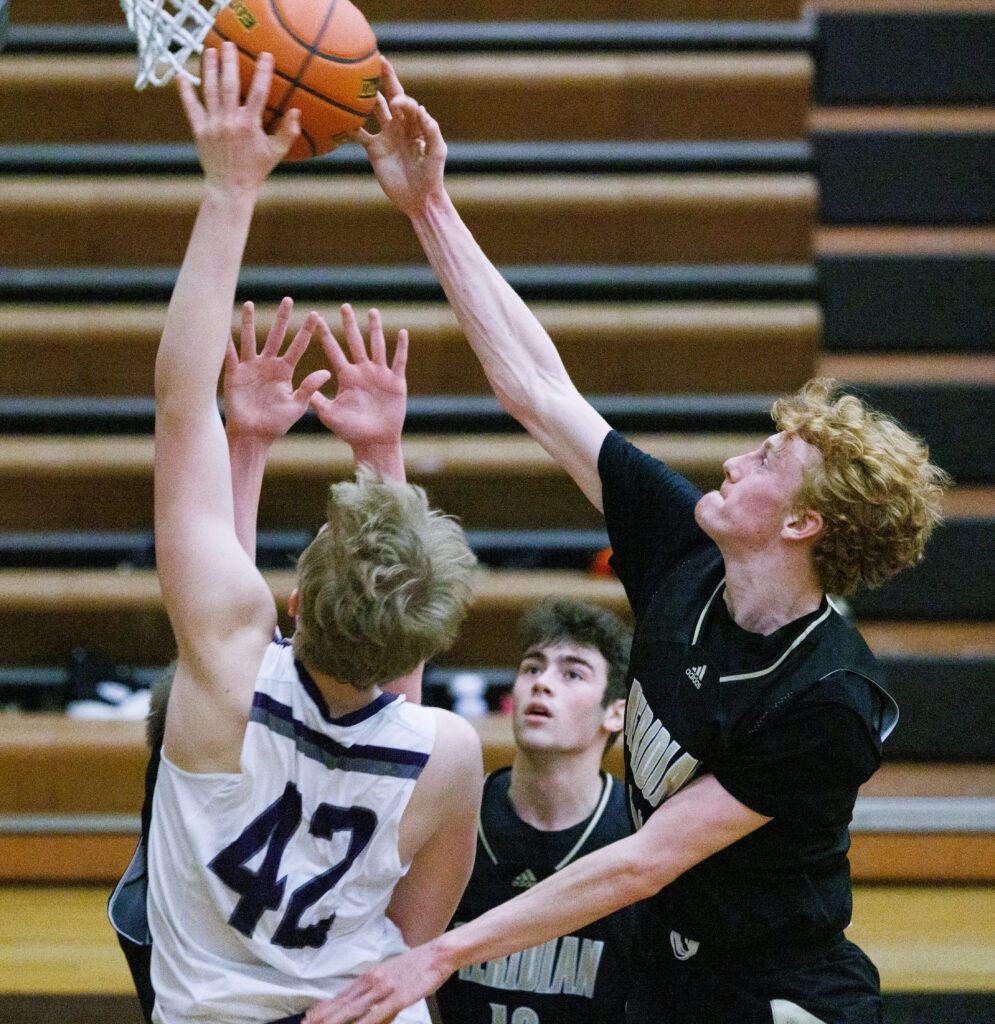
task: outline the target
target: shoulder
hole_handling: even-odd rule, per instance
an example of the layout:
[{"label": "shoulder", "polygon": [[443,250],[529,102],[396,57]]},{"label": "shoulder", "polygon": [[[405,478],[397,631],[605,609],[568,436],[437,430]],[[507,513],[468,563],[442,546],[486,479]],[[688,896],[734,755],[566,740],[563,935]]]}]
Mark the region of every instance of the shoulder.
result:
[{"label": "shoulder", "polygon": [[479,736],[471,724],[459,716],[442,709],[421,707],[435,719],[435,740],[427,762],[416,783],[405,817],[408,829],[406,837],[411,849],[419,849],[431,834],[442,826],[462,824],[474,830],[479,810],[483,777],[482,751]]},{"label": "shoulder", "polygon": [[424,708],[434,719],[436,738],[433,755],[452,763],[464,763],[478,765],[482,762],[482,747],[479,735],[471,723],[461,716],[447,710],[432,707]]}]

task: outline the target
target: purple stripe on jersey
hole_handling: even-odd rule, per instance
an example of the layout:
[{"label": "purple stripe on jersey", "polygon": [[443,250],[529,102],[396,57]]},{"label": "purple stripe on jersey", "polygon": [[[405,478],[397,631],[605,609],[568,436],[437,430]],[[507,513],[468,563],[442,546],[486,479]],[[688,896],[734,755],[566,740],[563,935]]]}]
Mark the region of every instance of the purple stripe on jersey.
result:
[{"label": "purple stripe on jersey", "polygon": [[362,744],[345,745],[295,719],[291,708],[266,694],[257,692],[254,696],[251,720],[277,733],[293,740],[301,753],[323,764],[328,768],[417,779],[428,760],[428,754],[404,749]]},{"label": "purple stripe on jersey", "polygon": [[304,689],[325,721],[342,726],[351,726],[363,721],[372,716],[397,699],[397,694],[383,693],[369,704],[358,710],[338,718],[333,717],[321,691],[307,669],[299,660],[295,659],[294,664]]}]

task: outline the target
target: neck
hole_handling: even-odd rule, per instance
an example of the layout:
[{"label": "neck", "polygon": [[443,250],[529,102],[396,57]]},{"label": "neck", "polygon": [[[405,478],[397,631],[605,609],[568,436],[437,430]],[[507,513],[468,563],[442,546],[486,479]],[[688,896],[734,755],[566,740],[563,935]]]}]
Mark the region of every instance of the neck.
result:
[{"label": "neck", "polygon": [[600,770],[601,749],[573,754],[533,753],[518,748],[511,769],[509,798],[517,815],[528,824],[543,831],[560,831],[577,824],[591,815],[601,797],[603,782]]},{"label": "neck", "polygon": [[332,717],[339,718],[364,708],[381,695],[382,691],[378,686],[360,690],[350,684],[341,682],[333,677],[317,670],[312,666],[305,663],[305,667],[325,700]]},{"label": "neck", "polygon": [[786,566],[765,554],[763,558],[726,560],[726,584],[723,596],[730,614],[736,624],[745,630],[767,636],[783,626],[816,610],[821,604],[824,592],[810,567]]}]

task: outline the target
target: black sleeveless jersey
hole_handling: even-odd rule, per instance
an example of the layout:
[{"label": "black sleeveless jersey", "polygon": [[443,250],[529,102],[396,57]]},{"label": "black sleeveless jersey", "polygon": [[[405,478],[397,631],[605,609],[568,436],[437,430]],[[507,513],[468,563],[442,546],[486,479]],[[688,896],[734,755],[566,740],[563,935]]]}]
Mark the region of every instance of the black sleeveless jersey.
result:
[{"label": "black sleeveless jersey", "polygon": [[606,518],[615,567],[635,612],[636,628],[630,663],[625,735],[627,797],[635,827],[692,778],[710,773],[741,803],[774,820],[689,870],[641,908],[656,954],[685,960],[704,944],[713,952],[754,960],[769,947],[782,951],[811,949],[839,934],[850,922],[849,825],[858,788],[879,765],[881,743],[898,718],[893,700],[875,683],[875,661],[860,636],[826,598],[818,609],[766,637],[744,631],[733,621],[723,601],[724,567],[719,551],[694,523],[693,510],[700,493],[683,478],[611,433],[600,458]]},{"label": "black sleeveless jersey", "polygon": [[[629,907],[572,933],[520,953],[464,968],[443,985],[436,996],[443,1024],[611,1024],[623,1021],[627,986],[629,934],[636,916]],[[474,869],[451,926],[457,926],[510,899],[579,857],[630,834],[631,828],[625,806],[624,786],[605,772],[600,804],[586,821],[563,831],[545,832],[528,825],[516,815],[508,797],[510,768],[489,774],[485,782]]]}]

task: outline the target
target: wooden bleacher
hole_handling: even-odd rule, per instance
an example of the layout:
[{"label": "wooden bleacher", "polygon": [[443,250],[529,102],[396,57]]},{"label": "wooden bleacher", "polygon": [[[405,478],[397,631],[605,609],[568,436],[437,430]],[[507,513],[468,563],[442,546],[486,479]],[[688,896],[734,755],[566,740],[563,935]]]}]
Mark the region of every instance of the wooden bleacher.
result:
[{"label": "wooden bleacher", "polygon": [[[599,295],[528,293],[584,393],[735,395],[785,392],[819,369],[859,384],[989,380],[995,375],[973,319],[974,349],[959,350],[921,309],[941,292],[912,288],[862,321],[859,335],[841,322],[855,296],[836,285],[839,261],[854,265],[863,291],[879,287],[873,259],[883,254],[984,255],[993,250],[991,228],[817,224],[836,197],[820,192],[810,138],[914,128],[906,111],[820,106],[815,41],[799,0],[636,0],[623,14],[652,28],[660,18],[703,23],[624,53],[610,33],[543,54],[495,50],[409,47],[391,55],[408,87],[438,117],[451,143],[456,201],[498,263],[599,265],[621,278],[629,266],[711,264],[708,298],[652,286],[638,296],[613,294],[610,272],[595,281]],[[197,184],[189,169],[130,168],[110,146],[188,141],[173,89],[132,92],[134,59],[101,30],[122,25],[117,0],[54,0],[14,9],[15,34],[0,66],[7,116],[0,128],[0,240],[11,271],[48,283],[43,302],[15,280],[0,307],[3,398],[147,398],[164,303],[161,280],[145,302],[98,279],[106,267],[142,273],[177,262],[193,215]],[[106,886],[132,851],[144,760],[140,725],[126,722],[93,723],[34,713],[0,715],[0,825],[0,869],[0,1019],[14,1023],[67,1009],[36,994],[66,992],[77,1020],[123,1024],[131,1007],[121,961],[101,927]],[[854,938],[868,947],[891,991],[991,989],[993,829],[913,828],[855,831],[852,859],[857,880]],[[125,564],[118,569],[0,568],[0,647],[29,670],[63,665],[70,648],[81,643],[132,665],[162,664],[173,652],[153,572]],[[55,433],[11,432],[0,446],[0,531],[148,530],[151,510],[151,443],[147,433],[75,433],[68,417]],[[406,444],[411,476],[471,529],[595,528],[599,521],[560,470],[526,437],[486,432],[474,436],[412,435]],[[424,262],[412,236],[354,168],[288,172],[274,183],[250,239],[250,263],[288,263],[287,225],[306,237],[307,262],[373,263],[385,282],[397,264]],[[485,569],[469,624],[444,665],[483,668],[514,663],[513,624],[527,604],[551,592],[585,596],[625,611],[619,584],[574,570]],[[382,307],[390,329],[409,325],[417,350],[409,365],[412,396],[481,395],[486,386],[443,304],[384,287],[363,290],[363,300]],[[349,473],[348,454],[327,438],[295,433],[276,449],[263,496],[260,527],[312,529],[328,480]],[[911,809],[995,797],[990,760],[888,762],[861,793],[868,800],[907,800]],[[995,658],[995,623],[986,618],[936,619],[918,615],[861,622],[870,645],[887,657]],[[619,166],[564,172],[513,157],[489,173],[460,162],[459,144],[578,142],[616,145]],[[722,459],[754,441],[756,434],[684,427],[678,434],[652,429],[635,437],[706,487],[719,479]],[[713,166],[660,160],[633,172],[621,143],[674,141],[734,144]],[[818,273],[820,283],[784,294],[723,284],[722,273],[767,262]],[[75,954],[36,947],[4,931],[4,920],[50,919],[46,907],[86,940]],[[957,482],[951,514],[995,518],[995,479],[979,474]],[[605,0],[571,0],[543,8],[544,20],[611,24],[620,10]],[[471,0],[458,11],[465,22],[514,22],[525,10],[504,0]],[[984,111],[928,112],[916,127],[991,131]],[[479,722],[490,765],[508,758],[507,719]],[[330,313],[353,292],[318,286],[298,304]],[[772,140],[803,147],[782,166],[747,164]],[[374,22],[408,22],[413,8],[390,0],[363,5]],[[896,7],[895,0],[820,0],[821,11]],[[883,350],[878,341],[917,326],[910,351]],[[453,5],[427,0],[417,19],[446,22]],[[60,146],[88,147],[85,170],[73,170]],[[59,24],[72,24],[81,44],[71,55],[59,41]],[[281,605],[290,591],[291,575],[267,572]],[[349,203],[347,245],[328,236]],[[800,32],[762,33],[767,20],[795,23]],[[745,45],[732,41],[738,20],[756,28]]]},{"label": "wooden bleacher", "polygon": [[[565,53],[536,57],[512,54],[402,54],[393,59],[406,89],[432,110],[450,141],[479,140],[490,141],[616,139],[796,139],[805,135],[814,68],[808,55],[791,53],[732,53],[610,54],[598,52],[580,55]],[[0,143],[189,142],[189,133],[172,88],[134,91],[134,57],[109,55],[64,56],[8,54],[0,64],[0,90],[8,99],[0,132]],[[537,105],[556,117],[525,115]]]}]

